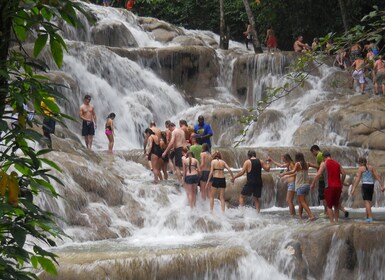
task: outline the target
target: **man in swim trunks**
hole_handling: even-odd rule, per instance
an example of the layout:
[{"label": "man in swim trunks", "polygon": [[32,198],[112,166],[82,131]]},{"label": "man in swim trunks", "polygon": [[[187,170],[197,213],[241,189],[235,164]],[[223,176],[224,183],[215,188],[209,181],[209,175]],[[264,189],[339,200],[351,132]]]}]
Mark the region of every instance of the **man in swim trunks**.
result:
[{"label": "man in swim trunks", "polygon": [[240,177],[246,173],[247,173],[247,180],[246,184],[243,188],[239,200],[240,206],[244,207],[245,203],[245,197],[253,195],[253,198],[257,212],[260,213],[260,201],[261,193],[263,185],[261,174],[263,169],[268,172],[270,171],[270,160],[265,161],[261,160],[256,157],[256,152],[252,150],[248,150],[248,159],[244,162],[242,170],[237,174],[236,174],[232,180],[233,183],[236,178]]},{"label": "man in swim trunks", "polygon": [[377,59],[374,65],[375,77],[375,94],[378,95],[379,93],[379,85],[381,85],[382,90],[382,94],[385,95],[385,61],[381,55],[379,58],[380,59]]},{"label": "man in swim trunks", "polygon": [[311,189],[313,190],[315,186],[316,181],[323,175],[325,180],[325,189],[324,194],[327,207],[327,212],[331,223],[338,223],[340,203],[340,198],[342,190],[343,183],[345,179],[346,175],[345,171],[342,167],[337,161],[332,159],[330,153],[326,151],[323,151],[324,160],[321,164],[318,171],[315,176],[311,184]]},{"label": "man in swim trunks", "polygon": [[182,155],[182,151],[185,146],[186,148],[186,142],[185,135],[184,131],[180,128],[177,128],[174,123],[170,123],[168,127],[170,129],[171,133],[171,139],[167,147],[164,152],[163,151],[162,157],[166,157],[167,154],[170,149],[174,148],[175,154],[175,168],[177,176],[178,179],[181,184],[183,184],[181,172],[182,166],[183,168]]},{"label": "man in swim trunks", "polygon": [[91,99],[91,95],[85,95],[83,103],[80,107],[80,112],[79,114],[82,121],[82,134],[85,138],[85,142],[87,149],[91,149],[92,147],[93,137],[95,133],[95,130],[97,126],[97,122],[95,110],[93,105],[90,104]]},{"label": "man in swim trunks", "polygon": [[361,94],[364,94],[365,78],[365,74],[364,69],[365,71],[364,64],[365,62],[363,58],[359,56],[358,56],[351,66],[354,70],[352,74],[353,82],[354,84],[354,80],[358,81],[360,85],[360,88]]}]

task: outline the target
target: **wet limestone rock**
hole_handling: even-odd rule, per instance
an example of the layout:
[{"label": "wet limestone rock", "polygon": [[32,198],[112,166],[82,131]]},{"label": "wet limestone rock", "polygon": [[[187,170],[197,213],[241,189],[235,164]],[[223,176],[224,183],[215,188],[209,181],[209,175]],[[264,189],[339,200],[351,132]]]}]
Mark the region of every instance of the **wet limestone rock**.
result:
[{"label": "wet limestone rock", "polygon": [[93,44],[99,45],[103,45],[113,47],[119,47],[132,48],[139,47],[134,37],[127,27],[121,22],[117,21],[116,22],[110,21],[106,22],[102,21],[98,21],[96,25],[91,29],[91,39]]}]

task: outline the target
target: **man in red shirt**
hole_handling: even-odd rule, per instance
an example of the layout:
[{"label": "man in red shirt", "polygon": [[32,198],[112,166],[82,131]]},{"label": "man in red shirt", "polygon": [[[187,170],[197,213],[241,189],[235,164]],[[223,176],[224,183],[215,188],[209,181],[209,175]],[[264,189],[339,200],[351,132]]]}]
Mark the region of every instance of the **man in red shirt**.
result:
[{"label": "man in red shirt", "polygon": [[333,223],[338,222],[339,212],[340,198],[342,190],[343,183],[345,179],[346,175],[345,171],[342,167],[337,161],[332,159],[330,154],[327,150],[323,152],[324,160],[320,166],[318,171],[313,180],[311,185],[311,189],[314,189],[316,183],[321,175],[324,175],[325,181],[325,189],[324,194],[327,207],[327,213],[329,217],[330,222]]}]

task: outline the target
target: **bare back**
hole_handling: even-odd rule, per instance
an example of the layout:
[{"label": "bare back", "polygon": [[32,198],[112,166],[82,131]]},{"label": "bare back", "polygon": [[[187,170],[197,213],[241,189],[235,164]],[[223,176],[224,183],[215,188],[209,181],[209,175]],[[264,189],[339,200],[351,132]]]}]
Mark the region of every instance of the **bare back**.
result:
[{"label": "bare back", "polygon": [[174,138],[174,146],[175,150],[176,148],[185,147],[186,145],[186,141],[185,134],[183,130],[179,128],[175,128],[172,132],[172,138]]},{"label": "bare back", "polygon": [[201,158],[201,163],[200,167],[202,171],[209,171],[211,167],[212,157],[210,153],[206,151],[200,154]]}]

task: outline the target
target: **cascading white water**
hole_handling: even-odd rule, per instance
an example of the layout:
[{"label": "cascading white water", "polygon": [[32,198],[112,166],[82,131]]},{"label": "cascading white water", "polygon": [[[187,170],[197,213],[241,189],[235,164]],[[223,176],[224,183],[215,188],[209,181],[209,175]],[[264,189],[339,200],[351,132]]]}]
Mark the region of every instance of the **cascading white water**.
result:
[{"label": "cascading white water", "polygon": [[[310,260],[300,253],[299,235],[312,231],[314,227],[301,221],[288,218],[287,210],[280,208],[264,209],[259,216],[253,208],[239,209],[227,209],[225,214],[221,214],[219,202],[215,201],[214,214],[209,213],[208,202],[198,201],[196,209],[192,210],[188,207],[185,192],[171,180],[156,186],[149,184],[152,174],[141,165],[125,159],[123,155],[125,151],[141,147],[142,133],[150,121],[154,120],[161,128],[166,118],[175,121],[184,118],[192,125],[200,114],[214,115],[218,108],[247,108],[255,105],[266,89],[283,83],[282,78],[286,58],[284,54],[250,56],[252,62],[247,75],[250,81],[245,102],[240,102],[233,94],[233,78],[236,59],[221,51],[216,51],[220,66],[215,97],[208,99],[198,99],[199,103],[191,107],[185,100],[185,96],[176,87],[165,82],[150,69],[141,64],[120,56],[105,46],[92,44],[91,28],[85,24],[86,30],[82,33],[68,27],[64,32],[69,48],[69,53],[65,55],[63,71],[69,79],[75,81],[76,87],[64,91],[69,101],[60,104],[67,115],[77,118],[84,94],[90,94],[98,116],[98,127],[94,142],[96,150],[105,150],[107,142],[103,129],[105,117],[111,112],[116,112],[116,133],[115,146],[119,151],[111,158],[98,151],[92,156],[80,152],[76,155],[54,152],[50,155],[63,166],[63,175],[58,174],[65,186],[56,186],[62,197],[55,203],[44,197],[40,197],[40,204],[62,217],[67,223],[58,221],[72,240],[65,239],[55,251],[60,255],[63,278],[76,279],[161,279],[160,272],[164,273],[163,279],[292,279],[301,276],[305,279],[321,277],[321,274],[311,276],[307,268],[300,272],[298,267],[305,266]],[[321,66],[321,75],[309,77],[307,95],[302,94],[301,103],[294,98],[288,97],[273,103],[269,109],[284,113],[284,121],[260,129],[257,135],[249,135],[245,145],[252,146],[290,146],[295,131],[301,123],[303,110],[309,105],[328,97],[330,93],[323,88],[323,79],[335,71]],[[97,17],[101,24],[121,23],[132,33],[139,48],[148,47],[164,48],[168,45],[156,41],[137,24],[136,17],[126,11],[92,5],[86,5]],[[185,34],[196,34],[206,42],[219,38],[211,33],[187,30]],[[327,251],[331,276],[336,275],[333,265],[335,250]],[[68,122],[69,128],[80,137],[80,127],[78,123]],[[223,143],[225,138],[236,137],[226,131],[219,138],[218,143]],[[145,272],[139,276],[129,273],[138,267]],[[325,229],[329,221],[320,220],[316,222]],[[245,47],[231,41],[230,46],[240,49]],[[330,143],[337,141],[338,136],[332,136]],[[313,211],[322,211],[322,207],[314,207]],[[274,204],[274,198],[268,202]]]}]

